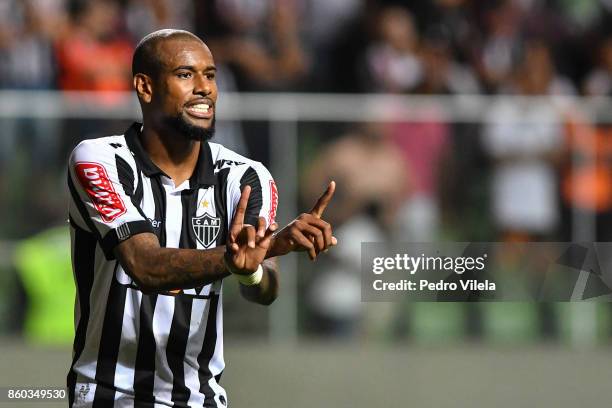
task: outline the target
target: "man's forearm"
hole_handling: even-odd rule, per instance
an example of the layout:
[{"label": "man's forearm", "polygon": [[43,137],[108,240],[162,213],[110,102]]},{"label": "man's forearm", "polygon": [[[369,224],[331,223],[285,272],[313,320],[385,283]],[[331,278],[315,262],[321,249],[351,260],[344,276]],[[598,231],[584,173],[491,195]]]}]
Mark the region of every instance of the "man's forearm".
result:
[{"label": "man's forearm", "polygon": [[261,264],[264,271],[262,280],[259,284],[251,286],[247,286],[240,284],[240,290],[243,297],[252,302],[264,305],[269,305],[277,298],[279,289],[279,273],[277,263],[275,259],[268,259]]},{"label": "man's forearm", "polygon": [[205,285],[224,278],[230,274],[224,263],[225,246],[218,247],[207,250],[186,249],[164,248],[160,247],[156,237],[151,234],[141,234],[131,238],[118,246],[115,252],[118,259],[125,270],[136,282],[144,292],[154,292],[166,290],[185,289]]},{"label": "man's forearm", "polygon": [[[162,248],[158,254],[157,261],[152,262],[152,274],[155,278],[158,287],[163,287],[163,289],[181,289],[197,287],[211,283],[224,278],[230,275],[224,263],[225,245],[211,249],[205,250]],[[162,267],[166,264],[166,268]]]}]

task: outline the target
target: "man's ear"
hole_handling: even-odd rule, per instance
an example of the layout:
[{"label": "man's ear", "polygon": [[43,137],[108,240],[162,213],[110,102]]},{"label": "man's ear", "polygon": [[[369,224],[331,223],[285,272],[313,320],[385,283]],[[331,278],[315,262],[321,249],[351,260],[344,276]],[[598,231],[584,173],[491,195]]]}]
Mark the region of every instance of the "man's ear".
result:
[{"label": "man's ear", "polygon": [[150,77],[146,74],[138,73],[133,78],[133,85],[140,100],[145,103],[150,103],[152,99],[152,92],[153,94],[152,85],[152,81]]}]

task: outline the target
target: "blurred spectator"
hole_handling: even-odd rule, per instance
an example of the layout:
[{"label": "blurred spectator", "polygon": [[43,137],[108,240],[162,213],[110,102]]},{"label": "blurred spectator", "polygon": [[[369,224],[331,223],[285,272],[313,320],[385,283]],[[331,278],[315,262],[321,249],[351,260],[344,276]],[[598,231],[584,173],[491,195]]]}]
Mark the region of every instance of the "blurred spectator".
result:
[{"label": "blurred spectator", "polygon": [[413,91],[422,80],[423,76],[423,64],[419,54],[419,35],[416,29],[412,15],[404,8],[393,6],[382,9],[377,18],[376,29],[377,39],[367,47],[365,58],[365,64],[367,71],[367,81],[370,85],[369,91],[400,93]]},{"label": "blurred spectator", "polygon": [[500,89],[505,92],[527,96],[548,95],[574,95],[576,90],[572,82],[567,78],[558,73],[549,46],[544,42],[538,39],[533,39],[526,42],[522,48],[522,58],[514,72],[515,74],[513,78],[502,85]]},{"label": "blurred spectator", "polygon": [[471,47],[477,36],[477,30],[476,17],[474,10],[476,7],[476,2],[468,0],[407,0],[402,2],[417,18],[417,25],[420,31],[426,36],[433,31],[440,33],[449,39],[452,54],[457,57],[460,61],[464,62],[468,60],[471,51]]},{"label": "blurred spectator", "polygon": [[567,45],[562,43],[575,27],[569,19],[563,13],[561,7],[557,4],[557,0],[553,2],[546,0],[515,0],[520,11],[520,17],[523,31],[526,37],[536,37],[542,39],[552,48],[556,48],[557,45]]},{"label": "blurred spectator", "polygon": [[404,159],[390,140],[385,125],[372,123],[363,126],[325,147],[318,157],[311,162],[304,178],[304,195],[307,201],[316,196],[321,185],[325,185],[330,180],[336,180],[338,186],[334,198],[335,205],[327,209],[327,215],[333,225],[340,225],[357,215],[364,214],[369,216],[386,231],[392,231],[398,210],[407,198],[409,189],[408,171]]},{"label": "blurred spectator", "polygon": [[520,10],[512,0],[496,0],[486,7],[484,13],[485,29],[483,42],[476,50],[475,66],[484,84],[489,91],[493,92],[497,91],[499,85],[505,83],[511,77],[520,47],[522,34],[521,27]]},{"label": "blurred spectator", "polygon": [[72,2],[71,15],[71,24],[65,36],[59,42],[57,48],[57,56],[60,72],[59,79],[60,89],[65,90],[110,91],[122,91],[131,89],[131,62],[133,47],[120,28],[120,9],[117,3],[111,0],[88,1],[84,0],[80,0]]},{"label": "blurred spectator", "polygon": [[240,90],[294,90],[306,76],[309,64],[300,36],[300,25],[297,3],[293,1],[273,0],[256,1],[242,0],[204,2],[200,5],[196,4],[196,20],[199,35],[205,38],[215,57],[216,62],[227,64],[236,71]]},{"label": "blurred spectator", "polygon": [[452,50],[450,44],[441,32],[436,34],[432,34],[424,40],[421,56],[422,60],[423,70],[422,78],[416,89],[416,93],[421,94],[476,94],[480,93],[480,86],[470,67],[464,65],[453,58]]},{"label": "blurred spectator", "polygon": [[[483,143],[486,151],[494,161],[491,184],[492,206],[492,216],[497,227],[503,238],[509,240],[529,240],[552,237],[559,222],[559,206],[557,189],[558,181],[557,165],[562,151],[564,138],[563,118],[555,107],[547,104],[531,104],[525,105],[517,101],[499,101],[488,113],[483,135]],[[571,88],[567,81],[556,74],[549,52],[545,45],[539,42],[531,42],[526,47],[523,58],[513,81],[503,84],[507,91],[520,95],[546,95],[571,92]]]},{"label": "blurred spectator", "polygon": [[345,24],[359,13],[364,7],[363,1],[359,0],[310,0],[304,3],[309,13],[308,21],[304,21],[303,24],[309,27],[309,32],[312,37],[317,38],[312,42],[319,43],[325,43],[339,34],[339,31],[346,28]]},{"label": "blurred spectator", "polygon": [[411,197],[401,207],[394,232],[398,240],[411,240],[421,242],[427,242],[436,240],[439,230],[439,218],[440,170],[443,159],[447,153],[451,128],[442,113],[435,109],[421,110],[418,115],[423,119],[417,122],[394,123],[388,126],[389,139],[403,158],[411,178]]},{"label": "blurred spectator", "polygon": [[191,0],[128,0],[125,9],[125,17],[127,28],[136,42],[146,35],[159,29],[166,28],[173,28],[193,31],[193,14],[192,10],[193,6]]},{"label": "blurred spectator", "polygon": [[22,2],[12,1],[6,1],[2,3],[5,10],[0,9],[1,20],[0,29],[0,87],[14,89],[49,89],[55,87],[55,72],[52,44],[52,39],[45,27],[45,18],[36,7],[36,1],[27,0]]},{"label": "blurred spectator", "polygon": [[564,223],[563,227],[563,239],[571,241],[584,241],[591,240],[601,242],[607,242],[612,240],[612,125],[604,120],[591,123],[581,116],[579,112],[573,112],[568,123],[566,149],[562,169],[562,181],[563,215],[565,219],[573,221]]},{"label": "blurred spectator", "polygon": [[[318,329],[330,334],[343,335],[354,333],[361,314],[360,275],[361,243],[368,241],[382,242],[391,238],[393,232],[398,229],[398,211],[407,199],[409,190],[408,171],[403,158],[389,140],[384,125],[371,123],[363,126],[325,147],[321,154],[310,163],[304,177],[304,195],[307,201],[315,197],[320,187],[332,179],[338,182],[333,205],[327,208],[326,215],[330,222],[335,225],[335,235],[341,243],[336,249],[334,257],[311,278],[308,297],[310,310],[315,313]],[[387,322],[388,316],[377,316],[375,320]],[[367,316],[365,326],[369,327],[372,320]]]},{"label": "blurred spectator", "polygon": [[585,94],[592,96],[610,96],[612,93],[612,36],[608,36],[602,41],[598,48],[597,59],[597,64],[594,68],[588,75],[585,80],[583,88]]},{"label": "blurred spectator", "polygon": [[[348,78],[347,71],[355,71],[352,59],[348,54],[353,52],[351,48],[357,48],[362,47],[364,42],[359,38],[367,34],[363,33],[357,36],[352,35],[353,25],[359,22],[362,13],[366,12],[366,2],[359,0],[304,0],[301,22],[303,26],[305,50],[312,62],[310,66],[310,76],[308,80],[308,87],[303,90],[309,92],[332,91],[337,89],[340,81],[352,81]],[[351,37],[347,44],[339,44],[346,36]],[[342,70],[344,64],[350,66],[349,70]]]},{"label": "blurred spectator", "polygon": [[[329,64],[328,72],[324,74],[329,76],[329,81],[322,83],[314,90],[345,93],[366,92],[372,92],[370,84],[365,76],[368,69],[364,67],[366,49],[376,37],[376,22],[379,6],[373,2],[364,2],[363,6],[352,19],[348,20],[343,28],[334,39],[330,39]],[[316,73],[318,63],[313,65]]]}]

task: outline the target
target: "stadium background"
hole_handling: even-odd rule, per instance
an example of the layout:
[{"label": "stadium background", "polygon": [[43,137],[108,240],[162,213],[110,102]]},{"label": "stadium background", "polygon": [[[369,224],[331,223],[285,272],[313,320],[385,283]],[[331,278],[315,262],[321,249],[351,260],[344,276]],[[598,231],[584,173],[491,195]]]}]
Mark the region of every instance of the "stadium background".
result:
[{"label": "stadium background", "polygon": [[299,256],[284,257],[282,298],[267,310],[239,299],[235,282],[225,288],[226,370],[224,380],[233,406],[430,406],[434,407],[539,406],[547,407],[598,406],[607,402],[612,310],[608,303],[528,303],[436,304],[360,303],[358,259],[361,241],[609,241],[612,230],[612,140],[609,95],[612,90],[612,2],[605,0],[458,0],[382,1],[348,0],[99,0],[0,0],[0,257],[0,386],[62,386],[70,357],[73,288],[67,249],[65,167],[68,152],[80,139],[122,133],[139,111],[130,91],[130,57],[136,40],[160,27],[186,28],[198,34],[210,45],[219,68],[220,98],[217,141],[266,163],[279,183],[279,221],[284,224],[309,205],[331,177],[338,182],[338,191],[327,213],[342,244],[314,264]]}]

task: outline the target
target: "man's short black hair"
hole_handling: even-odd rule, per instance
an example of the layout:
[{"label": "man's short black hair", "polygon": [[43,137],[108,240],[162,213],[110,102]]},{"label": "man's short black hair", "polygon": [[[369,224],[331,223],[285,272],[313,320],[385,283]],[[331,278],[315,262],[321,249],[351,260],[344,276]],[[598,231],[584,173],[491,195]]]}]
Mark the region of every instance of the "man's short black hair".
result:
[{"label": "man's short black hair", "polygon": [[184,30],[170,29],[163,29],[151,33],[145,36],[137,45],[133,55],[132,64],[132,72],[133,76],[139,73],[142,73],[151,76],[155,76],[159,73],[162,63],[159,58],[158,45],[163,41],[169,39],[178,38],[193,39],[202,42],[202,40],[192,33]]}]

